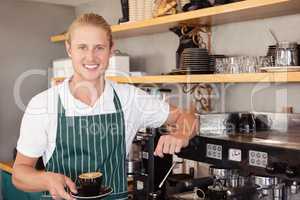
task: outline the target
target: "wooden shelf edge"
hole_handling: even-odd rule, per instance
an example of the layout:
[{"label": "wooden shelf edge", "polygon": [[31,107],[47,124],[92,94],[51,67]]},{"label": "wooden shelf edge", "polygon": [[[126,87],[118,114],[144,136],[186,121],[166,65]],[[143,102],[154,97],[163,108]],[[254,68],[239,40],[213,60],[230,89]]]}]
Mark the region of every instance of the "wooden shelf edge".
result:
[{"label": "wooden shelf edge", "polygon": [[57,35],[51,36],[50,40],[52,41],[50,42],[61,42],[65,40],[65,34],[59,34],[61,35]]},{"label": "wooden shelf edge", "polygon": [[0,170],[2,170],[6,172],[11,173],[13,172],[13,161],[9,162],[0,162]]},{"label": "wooden shelf edge", "polygon": [[[172,15],[149,19],[136,22],[128,22],[111,26],[112,31],[114,38],[120,38],[136,36],[166,31],[171,27],[178,25],[180,23],[186,23],[193,22],[208,25],[213,25],[236,22],[269,17],[278,16],[286,14],[292,14],[300,12],[298,8],[300,5],[299,0],[246,0],[238,2],[223,5],[206,8],[193,11],[185,12]],[[61,34],[50,37],[52,42],[59,42],[65,40],[65,34]]]},{"label": "wooden shelf edge", "polygon": [[278,72],[274,73],[256,73],[234,74],[214,74],[192,75],[170,75],[152,76],[130,77],[107,77],[111,80],[119,83],[140,84],[147,84],[178,83],[257,83],[280,82],[300,82],[300,72]]},{"label": "wooden shelf edge", "polygon": [[182,22],[204,17],[223,14],[228,13],[236,12],[242,10],[272,5],[280,3],[288,2],[290,0],[263,0],[265,1],[257,0],[246,0],[238,2],[223,5],[200,9],[192,11],[179,13],[177,14],[164,16],[145,20],[144,21],[130,22],[118,25],[112,25],[111,27],[113,32],[118,32],[141,28],[170,23],[177,22]]},{"label": "wooden shelf edge", "polygon": [[[300,72],[274,72],[272,73],[255,73],[233,74],[211,74],[189,75],[163,75],[143,76],[137,77],[123,76],[108,76],[107,79],[116,82],[120,83],[135,84],[152,84],[175,83],[259,83],[278,82],[285,83],[300,82]],[[64,77],[58,77],[56,78],[52,78],[51,81],[56,82],[60,82],[64,80]]]}]

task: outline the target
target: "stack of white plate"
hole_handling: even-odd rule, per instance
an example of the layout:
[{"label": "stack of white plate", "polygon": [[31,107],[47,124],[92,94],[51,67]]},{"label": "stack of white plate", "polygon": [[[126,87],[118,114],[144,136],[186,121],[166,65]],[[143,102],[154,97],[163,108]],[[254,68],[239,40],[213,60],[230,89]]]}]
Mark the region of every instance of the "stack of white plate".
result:
[{"label": "stack of white plate", "polygon": [[154,3],[153,0],[144,0],[144,19],[148,19],[152,18],[153,7]]},{"label": "stack of white plate", "polygon": [[142,0],[129,0],[129,21],[132,22],[137,21],[137,2]]},{"label": "stack of white plate", "polygon": [[137,17],[137,21],[141,21],[144,20],[144,8],[145,4],[144,0],[137,0],[137,11],[136,9]]}]

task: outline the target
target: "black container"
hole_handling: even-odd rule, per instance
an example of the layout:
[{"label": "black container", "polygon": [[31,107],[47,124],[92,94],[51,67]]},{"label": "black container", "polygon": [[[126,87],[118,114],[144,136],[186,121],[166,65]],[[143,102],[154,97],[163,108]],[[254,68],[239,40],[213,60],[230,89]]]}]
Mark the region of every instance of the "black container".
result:
[{"label": "black container", "polygon": [[241,117],[239,121],[239,133],[252,133],[256,132],[256,125],[254,117],[254,114],[250,113],[243,113],[241,116]]},{"label": "black container", "polygon": [[255,119],[256,127],[256,131],[265,131],[270,130],[271,124],[271,122],[267,115],[261,114],[260,114],[256,116]]},{"label": "black container", "polygon": [[[181,32],[181,27],[174,27],[169,30],[173,32],[179,37],[179,45],[176,52],[176,69],[180,69],[180,65],[181,55],[184,49],[187,48],[198,48],[199,46],[193,42],[193,38],[187,35],[183,35],[182,30]],[[187,27],[186,32],[187,33],[193,30],[194,27]]]},{"label": "black container", "polygon": [[119,23],[123,23],[129,21],[129,5],[128,0],[121,0],[121,5],[123,17],[119,19]]},{"label": "black container", "polygon": [[207,0],[191,0],[191,2],[184,5],[182,9],[185,12],[199,9],[204,8],[210,7],[213,5]]},{"label": "black container", "polygon": [[234,133],[238,132],[238,128],[239,120],[240,120],[239,113],[230,113],[227,120],[225,121],[226,131],[228,133]]},{"label": "black container", "polygon": [[225,4],[234,2],[231,0],[215,0],[214,5],[215,6]]}]

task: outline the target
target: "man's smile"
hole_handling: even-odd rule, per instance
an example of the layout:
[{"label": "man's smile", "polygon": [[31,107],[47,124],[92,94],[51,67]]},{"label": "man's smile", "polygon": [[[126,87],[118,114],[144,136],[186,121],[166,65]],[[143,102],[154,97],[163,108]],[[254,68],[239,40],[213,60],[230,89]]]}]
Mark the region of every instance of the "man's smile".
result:
[{"label": "man's smile", "polygon": [[96,69],[99,67],[99,64],[83,64],[84,68],[91,70]]}]

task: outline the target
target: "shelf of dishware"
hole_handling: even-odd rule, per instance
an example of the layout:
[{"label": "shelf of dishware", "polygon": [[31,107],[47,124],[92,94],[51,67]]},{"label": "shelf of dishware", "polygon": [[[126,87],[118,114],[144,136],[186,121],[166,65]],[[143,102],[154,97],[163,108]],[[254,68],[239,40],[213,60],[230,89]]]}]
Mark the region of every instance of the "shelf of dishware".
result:
[{"label": "shelf of dishware", "polygon": [[[289,83],[296,82],[300,82],[300,72],[271,72],[273,73],[267,72],[269,73],[252,73],[230,74],[211,74],[189,75],[165,75],[143,76],[134,76],[136,77],[128,76],[112,76],[106,78],[119,83],[138,84],[152,84],[175,83],[259,83],[276,82]],[[52,81],[53,83],[57,82],[61,82],[64,78],[60,77],[58,78],[53,78]]]},{"label": "shelf of dishware", "polygon": [[[155,18],[134,22],[128,22],[117,25],[112,25],[111,27],[114,38],[120,38],[137,36],[162,32],[167,32],[172,27],[182,24],[195,24],[208,25],[208,26],[224,24],[233,22],[237,22],[265,18],[300,13],[300,0],[245,0],[243,1],[212,7],[186,12]],[[61,34],[50,37],[52,42],[57,42],[65,40],[64,34]]]}]

